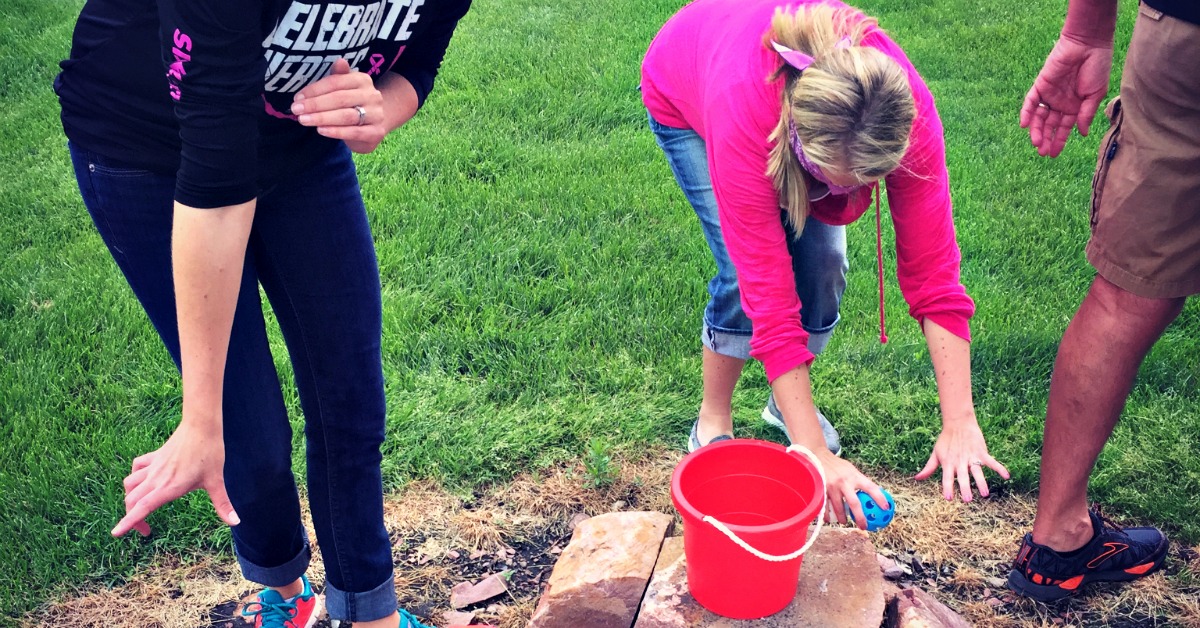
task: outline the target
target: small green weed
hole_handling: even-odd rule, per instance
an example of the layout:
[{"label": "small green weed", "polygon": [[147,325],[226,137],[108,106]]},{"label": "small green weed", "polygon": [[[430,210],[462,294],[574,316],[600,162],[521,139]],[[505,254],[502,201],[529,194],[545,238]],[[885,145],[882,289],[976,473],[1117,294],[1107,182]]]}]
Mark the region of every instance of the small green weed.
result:
[{"label": "small green weed", "polygon": [[618,466],[612,461],[611,446],[604,438],[593,438],[589,442],[584,455],[584,465],[586,477],[585,483],[589,488],[598,489],[604,489],[609,487],[616,481]]}]

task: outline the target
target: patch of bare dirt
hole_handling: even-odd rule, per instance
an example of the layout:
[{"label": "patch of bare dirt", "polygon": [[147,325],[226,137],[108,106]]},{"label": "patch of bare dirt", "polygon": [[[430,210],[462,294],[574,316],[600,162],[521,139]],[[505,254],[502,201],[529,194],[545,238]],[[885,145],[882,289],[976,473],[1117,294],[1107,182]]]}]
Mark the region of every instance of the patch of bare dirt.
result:
[{"label": "patch of bare dirt", "polygon": [[[669,495],[670,474],[682,454],[661,448],[632,456],[615,456],[616,476],[608,488],[590,488],[582,464],[522,476],[468,496],[453,495],[431,482],[416,482],[386,499],[385,516],[391,536],[400,604],[427,622],[441,627],[441,614],[449,609],[450,588],[463,581],[475,582],[495,573],[506,574],[508,593],[467,607],[482,622],[502,628],[524,628],[557,557],[570,538],[572,518],[618,510],[654,510],[674,514]],[[1196,547],[1174,545],[1166,570],[1128,586],[1090,586],[1082,595],[1054,606],[1013,597],[1002,584],[1018,545],[1034,516],[1033,498],[1010,493],[1001,485],[991,498],[968,504],[943,501],[936,483],[918,483],[894,473],[881,472],[874,476],[897,497],[896,521],[873,537],[879,551],[907,569],[904,580],[927,590],[982,628],[1081,626],[1140,628],[1167,626],[1200,628],[1200,553]],[[240,600],[251,599],[258,588],[243,580],[231,559],[206,559],[186,564],[176,557],[163,556],[119,587],[72,592],[23,621],[23,626],[135,627],[140,628],[246,628],[240,616]],[[309,573],[318,589],[323,585],[318,547]]]}]

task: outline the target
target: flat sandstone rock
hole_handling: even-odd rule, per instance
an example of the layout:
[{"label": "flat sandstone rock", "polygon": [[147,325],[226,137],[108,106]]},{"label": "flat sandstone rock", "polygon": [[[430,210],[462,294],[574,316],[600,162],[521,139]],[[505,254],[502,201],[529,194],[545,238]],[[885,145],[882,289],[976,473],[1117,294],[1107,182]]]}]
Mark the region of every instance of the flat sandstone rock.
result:
[{"label": "flat sandstone rock", "polygon": [[493,574],[474,584],[464,582],[457,585],[451,590],[450,606],[456,610],[493,598],[507,591],[506,579],[500,574]]},{"label": "flat sandstone rock", "polygon": [[895,625],[901,628],[970,628],[970,623],[928,593],[918,588],[908,588],[898,592],[896,599],[896,620]]},{"label": "flat sandstone rock", "polygon": [[756,620],[734,620],[718,616],[702,608],[687,591],[685,560],[682,537],[667,538],[664,543],[634,628],[852,628],[877,627],[882,623],[885,605],[882,574],[873,545],[867,533],[856,529],[825,527],[802,563],[797,596],[787,608],[773,616]]},{"label": "flat sandstone rock", "polygon": [[655,512],[619,512],[604,514],[579,522],[568,545],[556,563],[546,590],[529,624],[529,628],[624,628],[632,624],[661,548],[663,540],[672,526],[673,517]]}]

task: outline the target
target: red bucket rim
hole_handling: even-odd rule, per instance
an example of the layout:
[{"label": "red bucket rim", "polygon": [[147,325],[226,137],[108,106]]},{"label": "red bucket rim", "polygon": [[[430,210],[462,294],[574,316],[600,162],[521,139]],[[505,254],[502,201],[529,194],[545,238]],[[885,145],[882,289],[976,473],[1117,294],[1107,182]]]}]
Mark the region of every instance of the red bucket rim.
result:
[{"label": "red bucket rim", "polygon": [[[811,477],[814,486],[821,486],[821,478],[812,462],[802,455],[788,452],[787,448],[777,443],[752,439],[734,439],[710,444],[685,456],[676,467],[672,476],[671,486],[673,500],[677,509],[698,521],[702,521],[706,515],[693,506],[684,494],[680,485],[681,477],[688,467],[696,461],[703,452],[709,452],[729,447],[756,447],[784,453],[795,457]],[[752,533],[773,532],[791,528],[806,520],[810,523],[815,520],[823,501],[819,496],[803,507],[797,514],[782,521],[765,525],[746,525],[723,522],[731,531],[742,533]]]}]

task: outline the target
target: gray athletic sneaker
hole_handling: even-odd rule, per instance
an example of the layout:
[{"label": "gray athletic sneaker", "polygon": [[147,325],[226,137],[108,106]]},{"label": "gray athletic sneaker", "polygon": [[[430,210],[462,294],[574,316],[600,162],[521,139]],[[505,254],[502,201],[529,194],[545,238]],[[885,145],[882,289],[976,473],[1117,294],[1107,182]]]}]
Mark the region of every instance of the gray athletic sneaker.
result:
[{"label": "gray athletic sneaker", "polygon": [[693,425],[688,441],[687,451],[690,453],[695,451],[705,445],[727,440],[732,440],[734,437],[724,434],[719,435],[713,438],[707,443],[701,443],[698,436],[698,419]]},{"label": "gray athletic sneaker", "polygon": [[[827,447],[836,457],[841,455],[840,437],[837,431],[818,408],[816,411]],[[793,442],[784,424],[782,415],[776,404],[773,394],[769,396],[767,404],[762,413],[763,420],[783,431],[789,442]]]}]

